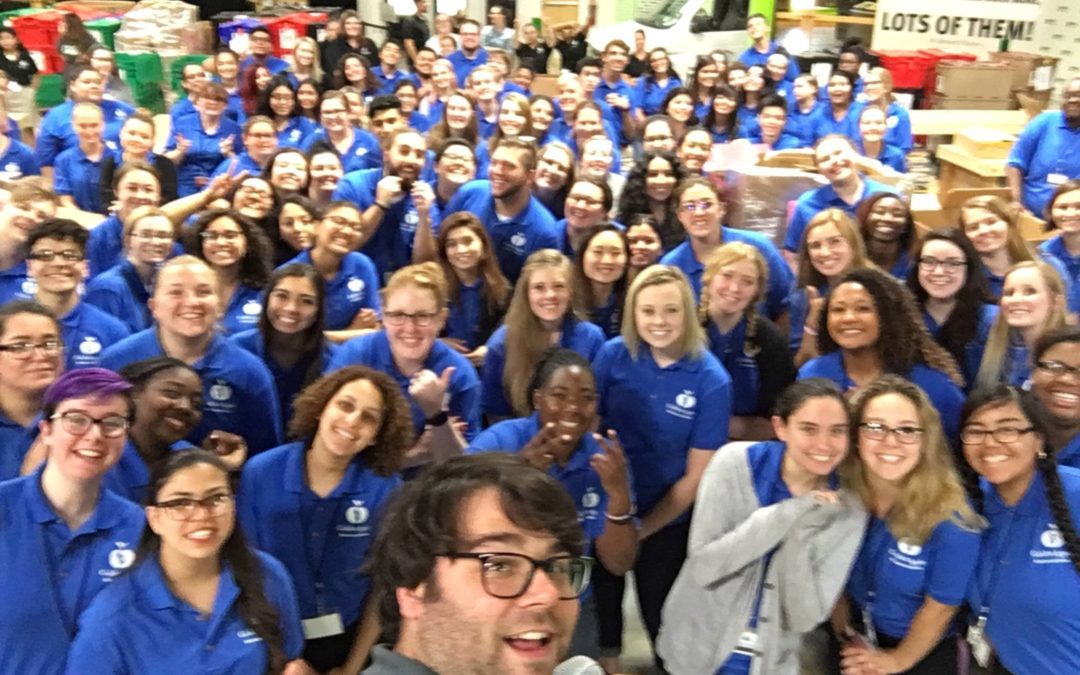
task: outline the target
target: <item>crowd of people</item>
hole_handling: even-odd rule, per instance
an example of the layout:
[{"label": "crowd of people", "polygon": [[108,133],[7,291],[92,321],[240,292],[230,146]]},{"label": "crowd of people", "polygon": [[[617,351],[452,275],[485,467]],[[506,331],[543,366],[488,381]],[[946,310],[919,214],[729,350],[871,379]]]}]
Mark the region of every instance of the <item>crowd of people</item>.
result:
[{"label": "crowd of people", "polygon": [[[766,17],[750,16],[746,52],[700,55],[690,73],[677,74],[665,49],[615,40],[591,57],[585,40],[594,21],[548,27],[514,21],[496,5],[487,24],[439,15],[430,31],[425,0],[396,37],[375,45],[355,11],[333,16],[325,42],[300,38],[289,60],[274,56],[269,30],[252,30],[249,55],[222,48],[206,63],[185,65],[164,148],[154,148],[156,119],[127,99],[112,58],[70,14],[61,41],[69,100],[46,113],[30,149],[13,129],[0,143],[0,537],[0,671],[50,674],[227,672],[549,674],[567,657],[595,659],[606,672],[619,673],[628,572],[659,671],[679,675],[833,673],[1080,673],[1080,276],[1080,78],[1066,84],[1062,107],[1034,119],[1009,157],[1010,198],[983,195],[964,202],[954,228],[917,228],[904,194],[864,174],[869,161],[902,171],[914,138],[885,69],[865,67],[859,46],[844,48],[824,90],[770,39]],[[746,141],[767,151],[809,147],[824,184],[797,198],[782,238],[727,226],[733,198],[706,166],[715,145]],[[0,31],[0,85],[33,81],[14,32]],[[1055,235],[1034,249],[1019,231],[1022,211],[1044,216]],[[530,93],[534,76],[557,70],[557,97]]]}]

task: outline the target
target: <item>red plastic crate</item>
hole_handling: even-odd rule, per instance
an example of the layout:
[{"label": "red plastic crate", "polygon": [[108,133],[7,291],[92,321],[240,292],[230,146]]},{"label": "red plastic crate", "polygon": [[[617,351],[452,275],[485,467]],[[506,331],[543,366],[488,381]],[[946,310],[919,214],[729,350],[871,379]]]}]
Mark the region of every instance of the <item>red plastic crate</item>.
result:
[{"label": "red plastic crate", "polygon": [[12,25],[19,40],[30,50],[47,47],[54,50],[59,38],[59,31],[58,26],[63,17],[63,13],[56,11],[46,11],[35,14],[18,17],[11,20]]},{"label": "red plastic crate", "polygon": [[308,26],[314,24],[325,24],[328,19],[328,14],[321,12],[299,12],[267,21],[267,25],[270,31],[275,53],[279,57],[290,55],[299,39],[307,36]]},{"label": "red plastic crate", "polygon": [[65,63],[62,57],[52,48],[28,46],[28,51],[37,66],[40,73],[45,74],[51,74],[62,73],[65,67]]},{"label": "red plastic crate", "polygon": [[880,59],[881,64],[892,76],[894,89],[918,89],[923,88],[933,65],[932,59],[918,51],[890,50],[884,50],[876,52]]}]

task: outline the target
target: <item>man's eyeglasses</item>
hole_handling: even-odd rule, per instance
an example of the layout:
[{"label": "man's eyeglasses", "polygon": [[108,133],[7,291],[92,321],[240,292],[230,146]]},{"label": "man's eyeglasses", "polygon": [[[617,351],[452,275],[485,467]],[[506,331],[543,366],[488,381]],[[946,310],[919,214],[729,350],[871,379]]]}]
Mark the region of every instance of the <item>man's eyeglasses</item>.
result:
[{"label": "man's eyeglasses", "polygon": [[52,415],[49,419],[60,420],[62,427],[69,433],[75,436],[82,436],[89,432],[90,428],[96,424],[99,428],[102,436],[106,438],[120,438],[130,426],[129,418],[119,415],[109,415],[102,418],[94,418],[84,413],[72,411]]},{"label": "man's eyeglasses", "polygon": [[561,600],[571,600],[580,597],[587,587],[590,579],[593,559],[588,557],[557,556],[543,560],[537,560],[523,554],[495,552],[490,553],[452,552],[439,555],[452,559],[470,559],[480,562],[482,587],[490,596],[503,599],[515,599],[525,594],[531,583],[537,569],[542,569],[555,587]]},{"label": "man's eyeglasses", "polygon": [[81,252],[73,250],[55,251],[48,249],[28,252],[27,259],[48,263],[53,262],[57,257],[61,258],[64,262],[78,262],[85,259],[85,255]]},{"label": "man's eyeglasses", "polygon": [[24,342],[18,342],[4,345],[0,345],[0,352],[6,352],[11,354],[14,358],[21,359],[29,358],[32,352],[36,349],[41,350],[43,354],[50,356],[58,354],[62,350],[63,346],[59,340],[51,339],[40,343]]},{"label": "man's eyeglasses", "polygon": [[226,514],[234,503],[234,495],[226,493],[218,493],[201,499],[187,498],[180,498],[158,503],[155,506],[164,510],[173,520],[186,521],[193,519],[197,508],[205,509],[211,516],[220,516]]}]

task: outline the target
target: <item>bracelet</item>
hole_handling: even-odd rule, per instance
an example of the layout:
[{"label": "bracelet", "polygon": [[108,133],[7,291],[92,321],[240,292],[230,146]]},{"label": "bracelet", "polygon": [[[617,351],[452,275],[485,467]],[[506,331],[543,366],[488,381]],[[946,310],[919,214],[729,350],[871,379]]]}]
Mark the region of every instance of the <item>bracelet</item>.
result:
[{"label": "bracelet", "polygon": [[449,419],[449,414],[447,410],[443,410],[438,413],[425,419],[425,426],[432,427],[439,427],[445,425]]},{"label": "bracelet", "polygon": [[808,335],[816,337],[818,335],[818,331],[812,328],[808,325],[804,325],[803,332]]},{"label": "bracelet", "polygon": [[630,511],[625,514],[616,516],[609,513],[605,513],[605,517],[607,521],[617,524],[621,524],[629,522],[636,516],[636,507],[631,507]]}]

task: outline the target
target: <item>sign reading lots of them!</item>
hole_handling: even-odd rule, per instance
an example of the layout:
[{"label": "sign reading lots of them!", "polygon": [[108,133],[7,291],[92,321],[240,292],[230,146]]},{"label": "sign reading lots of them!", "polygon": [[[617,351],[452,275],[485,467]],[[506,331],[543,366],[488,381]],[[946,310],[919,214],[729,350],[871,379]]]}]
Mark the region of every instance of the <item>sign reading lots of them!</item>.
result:
[{"label": "sign reading lots of them!", "polygon": [[1033,45],[1035,26],[1040,10],[1039,0],[952,0],[945,2],[938,0],[878,0],[872,48],[909,50],[931,48],[975,53],[982,57],[988,52],[997,51],[1002,39],[1009,39],[1009,51],[1037,51]]}]

